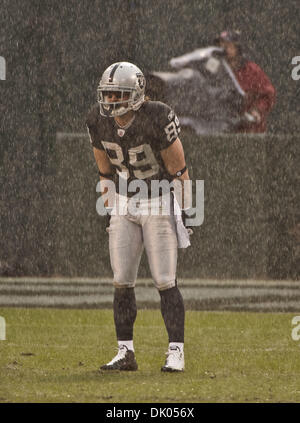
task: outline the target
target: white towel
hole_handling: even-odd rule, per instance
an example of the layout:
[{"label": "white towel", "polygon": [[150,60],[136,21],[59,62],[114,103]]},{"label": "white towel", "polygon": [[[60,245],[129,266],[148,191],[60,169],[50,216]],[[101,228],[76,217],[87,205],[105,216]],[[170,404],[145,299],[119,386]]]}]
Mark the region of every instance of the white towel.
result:
[{"label": "white towel", "polygon": [[173,195],[174,201],[174,214],[176,225],[177,236],[178,244],[178,248],[186,248],[190,246],[191,245],[190,240],[190,236],[188,230],[184,225],[182,221],[181,210],[179,205],[176,199],[175,195]]}]

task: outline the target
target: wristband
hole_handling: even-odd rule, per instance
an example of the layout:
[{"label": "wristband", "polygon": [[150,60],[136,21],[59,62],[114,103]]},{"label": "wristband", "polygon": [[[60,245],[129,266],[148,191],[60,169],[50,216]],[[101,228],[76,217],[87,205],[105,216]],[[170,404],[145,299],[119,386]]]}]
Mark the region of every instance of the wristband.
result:
[{"label": "wristband", "polygon": [[111,179],[113,179],[113,174],[106,174],[102,173],[99,169],[99,175],[106,178]]},{"label": "wristband", "polygon": [[184,168],[178,171],[173,175],[171,176],[175,177],[179,177],[183,175],[187,169],[186,165]]}]

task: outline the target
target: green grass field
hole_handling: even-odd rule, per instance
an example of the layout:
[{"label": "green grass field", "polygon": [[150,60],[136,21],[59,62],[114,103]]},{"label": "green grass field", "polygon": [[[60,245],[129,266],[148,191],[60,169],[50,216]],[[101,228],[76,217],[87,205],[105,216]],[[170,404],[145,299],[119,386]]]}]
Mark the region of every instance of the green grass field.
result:
[{"label": "green grass field", "polygon": [[116,352],[116,346],[112,310],[31,309],[13,308],[0,308],[0,315],[6,319],[6,341],[0,341],[0,402],[87,402],[114,403],[131,402],[136,403],[183,402],[300,402],[299,378],[300,374],[300,343],[291,339],[293,313],[263,313],[186,311],[186,344],[185,348],[186,370],[181,374],[166,374],[159,370],[164,361],[168,341],[159,310],[139,310],[135,328],[135,347],[139,370],[135,372],[98,372],[99,366],[111,359]]}]

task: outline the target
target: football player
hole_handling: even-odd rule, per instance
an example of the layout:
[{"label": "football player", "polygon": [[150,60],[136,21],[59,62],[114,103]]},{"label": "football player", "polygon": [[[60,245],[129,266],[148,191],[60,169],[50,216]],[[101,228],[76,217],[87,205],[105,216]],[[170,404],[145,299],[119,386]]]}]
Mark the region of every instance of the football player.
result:
[{"label": "football player", "polygon": [[[143,180],[151,191],[151,181],[173,181],[175,177],[182,182],[189,179],[182,144],[178,136],[180,129],[178,118],[170,107],[161,102],[151,101],[145,97],[145,88],[146,82],[142,72],[136,65],[126,62],[111,64],[103,73],[98,88],[98,104],[93,107],[86,121],[95,159],[99,169],[100,182],[113,179],[117,175],[120,180],[125,178],[128,185],[132,181]],[[169,346],[165,363],[161,371],[184,371],[184,325],[185,313],[183,299],[177,285],[176,274],[178,239],[174,214],[151,214],[125,212],[126,214],[110,212],[111,216],[108,229],[110,258],[114,280],[114,297],[113,304],[114,320],[118,345],[118,353],[111,361],[99,368],[103,370],[137,370],[138,366],[135,359],[133,340],[133,328],[137,313],[135,294],[134,289],[142,253],[145,248],[152,277],[161,297],[161,311],[169,339]],[[124,196],[117,182],[116,191],[116,200]],[[141,207],[154,199],[141,198]],[[126,192],[126,201],[130,201],[130,193]]]}]

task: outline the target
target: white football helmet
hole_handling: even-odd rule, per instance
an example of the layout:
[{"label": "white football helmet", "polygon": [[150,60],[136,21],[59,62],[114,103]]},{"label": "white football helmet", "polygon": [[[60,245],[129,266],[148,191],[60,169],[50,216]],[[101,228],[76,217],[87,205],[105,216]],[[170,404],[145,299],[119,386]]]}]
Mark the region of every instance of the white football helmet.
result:
[{"label": "white football helmet", "polygon": [[138,110],[144,102],[145,96],[145,89],[146,83],[145,78],[141,70],[133,64],[128,62],[119,62],[111,65],[105,70],[101,78],[97,91],[98,97],[98,101],[100,105],[100,112],[102,116],[111,117],[120,116],[126,113],[130,110]]}]

